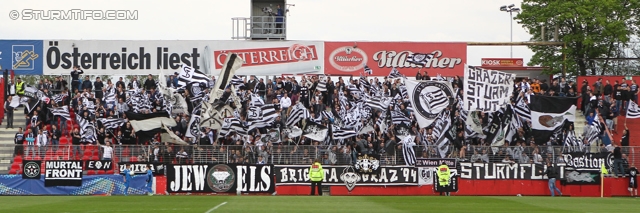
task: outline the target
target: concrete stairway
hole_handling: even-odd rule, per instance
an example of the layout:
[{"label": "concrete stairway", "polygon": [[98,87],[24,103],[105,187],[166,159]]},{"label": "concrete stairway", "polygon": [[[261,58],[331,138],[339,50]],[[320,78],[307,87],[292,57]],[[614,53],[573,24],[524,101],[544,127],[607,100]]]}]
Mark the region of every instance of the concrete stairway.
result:
[{"label": "concrete stairway", "polygon": [[14,128],[7,129],[6,127],[7,121],[5,117],[0,127],[0,174],[8,174],[12,163],[13,163],[14,143],[14,137],[18,130],[18,127],[24,127],[26,120],[24,116],[24,108],[18,108],[14,113],[14,120],[13,124]]},{"label": "concrete stairway", "polygon": [[575,118],[574,127],[575,133],[577,137],[581,137],[583,133],[586,120],[585,116],[582,115],[582,111],[577,110],[576,112],[577,114]]}]

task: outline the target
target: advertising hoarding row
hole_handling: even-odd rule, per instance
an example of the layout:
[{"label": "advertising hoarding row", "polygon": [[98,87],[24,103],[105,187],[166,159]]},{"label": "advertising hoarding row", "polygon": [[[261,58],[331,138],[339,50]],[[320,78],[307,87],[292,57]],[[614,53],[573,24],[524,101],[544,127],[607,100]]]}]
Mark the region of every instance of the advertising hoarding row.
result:
[{"label": "advertising hoarding row", "polygon": [[[207,41],[199,40],[183,41],[155,40],[141,41],[119,40],[0,40],[0,68],[14,70],[17,75],[55,75],[68,74],[74,65],[78,65],[89,75],[136,75],[157,74],[161,69],[166,75],[175,72],[181,64],[189,65],[209,75],[217,75],[222,67],[228,53],[232,52],[237,54],[246,62],[236,74],[241,75],[319,74],[340,75],[358,75],[362,73],[365,65],[373,70],[373,76],[386,76],[393,67],[406,76],[415,76],[418,71],[422,72],[427,71],[434,76],[438,74],[445,76],[462,75],[466,61],[466,43],[409,42],[334,42],[312,41]],[[417,65],[406,61],[412,53],[430,54],[433,58],[423,65]]]}]

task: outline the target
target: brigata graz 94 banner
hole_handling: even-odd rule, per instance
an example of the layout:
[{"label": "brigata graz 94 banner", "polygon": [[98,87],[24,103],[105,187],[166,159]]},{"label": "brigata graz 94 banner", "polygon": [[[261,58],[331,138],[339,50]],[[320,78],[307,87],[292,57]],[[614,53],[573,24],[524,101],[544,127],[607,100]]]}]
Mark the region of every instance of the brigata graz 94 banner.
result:
[{"label": "brigata graz 94 banner", "polygon": [[[431,77],[440,74],[443,76],[462,76],[464,71],[464,65],[467,60],[467,47],[466,43],[407,42],[325,42],[325,74],[340,75],[358,75],[362,73],[365,65],[372,69],[374,76],[387,76],[392,68],[397,68],[400,73],[409,77],[414,76],[418,70],[427,71]],[[409,56],[415,53],[420,53],[432,58],[423,60],[426,64],[420,65],[408,62]]]},{"label": "brigata graz 94 banner", "polygon": [[170,165],[166,167],[167,187],[167,191],[171,193],[231,193],[235,192],[250,193],[273,193],[275,190],[275,184],[273,178],[273,173],[274,169],[273,165],[248,165],[226,164],[195,164],[191,165]]},{"label": "brigata graz 94 banner", "polygon": [[[325,174],[325,180],[323,181],[323,185],[337,186],[342,185],[346,186],[349,191],[353,190],[358,185],[375,185],[379,186],[396,185],[417,185],[418,181],[417,169],[415,167],[397,166],[382,166],[379,175],[373,174],[361,174],[352,166],[333,166],[327,165],[323,167]],[[309,170],[309,166],[301,165],[275,165],[276,181],[276,185],[308,185],[310,182],[308,175]]]}]

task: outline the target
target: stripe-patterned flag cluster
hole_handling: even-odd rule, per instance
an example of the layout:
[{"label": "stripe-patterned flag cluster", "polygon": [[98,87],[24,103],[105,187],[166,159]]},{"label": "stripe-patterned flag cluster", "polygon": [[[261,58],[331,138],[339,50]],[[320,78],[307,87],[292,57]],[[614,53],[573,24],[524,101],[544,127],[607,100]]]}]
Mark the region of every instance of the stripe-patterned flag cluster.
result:
[{"label": "stripe-patterned flag cluster", "polygon": [[114,129],[118,128],[122,126],[126,123],[126,120],[121,118],[98,118],[97,121],[100,122],[105,129]]},{"label": "stripe-patterned flag cluster", "polygon": [[107,88],[106,92],[103,98],[103,101],[106,103],[116,103],[117,101],[116,95],[116,91],[115,87],[110,87],[112,88]]},{"label": "stripe-patterned flag cluster", "polygon": [[366,104],[370,107],[375,109],[382,110],[386,110],[391,103],[392,99],[387,97],[372,97],[368,99]]},{"label": "stripe-patterned flag cluster", "polygon": [[526,104],[523,96],[518,96],[517,100],[516,98],[516,103],[514,107],[514,110],[518,117],[523,120],[526,121],[531,121],[531,111],[528,105]]},{"label": "stripe-patterned flag cluster", "polygon": [[69,109],[69,107],[65,105],[65,106],[60,107],[56,107],[50,108],[51,111],[54,116],[59,116],[64,118],[68,121],[69,120],[71,120]]},{"label": "stripe-patterned flag cluster", "polygon": [[402,78],[403,76],[394,66],[390,72],[388,76],[388,78]]},{"label": "stripe-patterned flag cluster", "polygon": [[640,118],[640,110],[638,106],[639,105],[632,101],[627,101],[629,102],[629,106],[628,106],[626,118],[632,119],[636,118]]},{"label": "stripe-patterned flag cluster", "polygon": [[433,54],[417,53],[413,53],[407,57],[407,62],[418,65],[421,65],[422,67],[426,67],[428,63],[433,57],[434,56]]},{"label": "stripe-patterned flag cluster", "polygon": [[182,64],[180,69],[178,73],[178,82],[179,88],[183,88],[192,83],[202,83],[206,85],[208,85],[209,81],[209,78],[203,73],[191,67],[184,64]]},{"label": "stripe-patterned flag cluster", "polygon": [[242,134],[247,134],[244,126],[240,120],[236,117],[229,117],[223,119],[223,124],[221,129],[220,130],[220,136],[226,136],[230,133],[234,131],[239,134],[244,135]]},{"label": "stripe-patterned flag cluster", "polygon": [[292,126],[299,122],[300,120],[309,118],[310,114],[307,108],[300,102],[297,103],[291,110],[289,115],[287,118],[286,125],[288,126]]}]

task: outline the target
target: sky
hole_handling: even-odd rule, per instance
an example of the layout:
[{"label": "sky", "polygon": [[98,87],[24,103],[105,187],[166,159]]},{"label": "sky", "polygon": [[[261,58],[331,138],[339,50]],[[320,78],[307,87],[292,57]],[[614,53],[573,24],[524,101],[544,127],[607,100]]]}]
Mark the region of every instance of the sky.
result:
[{"label": "sky", "polygon": [[[49,1],[22,0],[20,1],[3,1],[0,11],[0,39],[44,39],[111,40],[231,40],[232,32],[232,17],[250,17],[251,0],[182,0],[178,1],[160,0],[102,0],[98,1],[82,0],[63,0]],[[288,40],[353,41],[401,41],[434,42],[510,42],[510,15],[499,10],[499,6],[513,4],[519,7],[522,1],[518,0],[398,0],[389,1],[368,0],[288,0],[287,4],[293,4],[288,15]],[[138,10],[138,20],[23,20],[10,18],[13,10],[21,12],[26,9],[37,10]],[[468,46],[468,64],[473,65],[480,65],[481,58],[510,58],[510,46]],[[528,41],[531,37],[522,26],[513,21],[513,41]],[[513,46],[513,58],[523,58],[526,64],[533,54],[526,46]]]}]

